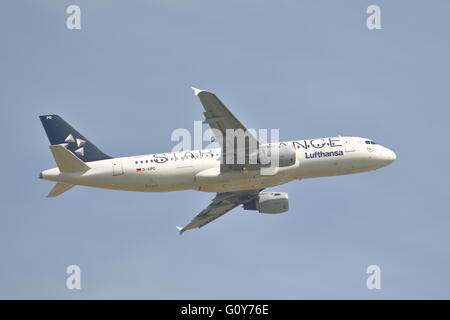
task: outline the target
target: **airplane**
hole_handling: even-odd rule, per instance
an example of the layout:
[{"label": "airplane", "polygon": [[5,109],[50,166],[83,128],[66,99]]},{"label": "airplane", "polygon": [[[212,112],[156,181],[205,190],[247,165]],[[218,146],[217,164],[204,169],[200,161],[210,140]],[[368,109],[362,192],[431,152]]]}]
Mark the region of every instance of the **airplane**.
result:
[{"label": "airplane", "polygon": [[[60,117],[54,114],[39,116],[51,144],[49,148],[58,167],[41,171],[39,178],[57,183],[46,197],[56,197],[77,185],[118,190],[146,192],[163,192],[185,190],[194,190],[217,193],[210,204],[182,228],[177,226],[180,234],[188,230],[202,227],[241,205],[244,210],[254,210],[266,214],[276,214],[288,211],[289,207],[288,194],[284,192],[268,192],[263,189],[302,179],[352,174],[374,170],[390,165],[397,157],[393,151],[366,138],[343,136],[290,141],[261,144],[228,109],[214,93],[192,87],[204,108],[204,123],[208,124],[216,137],[220,147],[211,149],[189,150],[115,158],[104,153]],[[222,139],[228,135],[230,130],[241,130],[247,134],[245,147],[232,147]],[[273,174],[263,174],[262,169],[268,166],[269,147],[276,151],[276,167]],[[250,153],[254,153],[249,147],[252,143],[257,146],[256,161],[250,162]],[[236,161],[238,152],[244,153],[243,162]],[[226,161],[229,154],[232,161]]]}]

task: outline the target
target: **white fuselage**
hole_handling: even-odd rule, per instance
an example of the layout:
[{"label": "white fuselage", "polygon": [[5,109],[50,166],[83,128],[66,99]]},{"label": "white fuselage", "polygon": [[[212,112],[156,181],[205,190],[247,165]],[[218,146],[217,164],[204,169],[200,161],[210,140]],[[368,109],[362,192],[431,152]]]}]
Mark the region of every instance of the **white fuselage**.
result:
[{"label": "white fuselage", "polygon": [[350,174],[373,170],[386,166],[395,160],[395,154],[387,148],[376,144],[367,144],[368,139],[356,137],[335,137],[283,142],[287,145],[294,145],[296,152],[296,159],[295,164],[288,167],[279,168],[276,174],[270,175],[261,174],[261,170],[235,171],[220,173],[221,148],[178,152],[174,152],[117,158],[90,162],[86,163],[91,169],[83,173],[74,173],[62,172],[57,168],[46,170],[41,173],[41,177],[48,180],[86,186],[119,190],[150,192],[161,192],[183,190],[196,190],[208,192],[223,192],[267,188],[300,179]]}]

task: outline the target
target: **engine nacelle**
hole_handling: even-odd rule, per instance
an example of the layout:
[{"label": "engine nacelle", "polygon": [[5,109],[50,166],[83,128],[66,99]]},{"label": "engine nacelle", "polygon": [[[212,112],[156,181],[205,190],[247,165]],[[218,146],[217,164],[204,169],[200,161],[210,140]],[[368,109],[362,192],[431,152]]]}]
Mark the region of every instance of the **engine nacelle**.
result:
[{"label": "engine nacelle", "polygon": [[244,210],[256,210],[261,213],[270,214],[275,214],[282,213],[288,211],[289,207],[288,197],[288,193],[282,192],[260,192],[257,199],[243,205]]},{"label": "engine nacelle", "polygon": [[296,160],[296,151],[294,146],[288,145],[280,145],[278,149],[274,150],[277,147],[264,146],[260,148],[258,155],[258,159],[261,164],[269,166],[274,157],[276,156],[275,151],[278,151],[278,167],[287,167],[295,164]]}]

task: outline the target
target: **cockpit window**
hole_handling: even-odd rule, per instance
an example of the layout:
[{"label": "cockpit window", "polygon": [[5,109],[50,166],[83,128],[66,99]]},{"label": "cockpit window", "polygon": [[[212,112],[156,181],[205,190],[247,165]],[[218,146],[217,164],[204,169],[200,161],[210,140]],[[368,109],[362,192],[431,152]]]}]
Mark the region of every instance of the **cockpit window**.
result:
[{"label": "cockpit window", "polygon": [[367,140],[366,139],[365,144],[374,144],[372,145],[378,144],[376,142]]}]

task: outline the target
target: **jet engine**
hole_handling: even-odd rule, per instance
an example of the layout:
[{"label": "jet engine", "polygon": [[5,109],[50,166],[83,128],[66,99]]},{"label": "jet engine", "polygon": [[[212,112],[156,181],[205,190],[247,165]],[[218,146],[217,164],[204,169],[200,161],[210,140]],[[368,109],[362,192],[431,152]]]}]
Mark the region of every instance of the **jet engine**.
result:
[{"label": "jet engine", "polygon": [[[279,149],[274,151],[278,151],[278,167],[287,167],[295,164],[296,160],[296,151],[294,146],[282,145],[280,144]],[[258,162],[264,165],[270,165],[271,163],[272,157],[275,157],[275,154],[273,154],[275,147],[271,147],[267,145],[260,148],[258,155]]]},{"label": "jet engine", "polygon": [[256,210],[261,213],[268,214],[275,214],[282,213],[288,211],[289,207],[288,197],[288,193],[282,192],[260,192],[256,199],[243,205],[244,210]]}]

